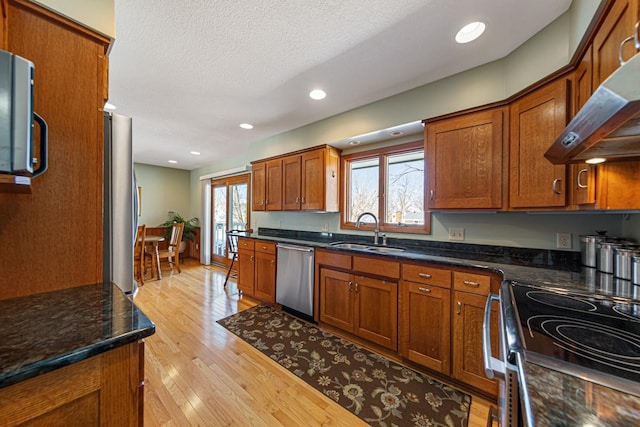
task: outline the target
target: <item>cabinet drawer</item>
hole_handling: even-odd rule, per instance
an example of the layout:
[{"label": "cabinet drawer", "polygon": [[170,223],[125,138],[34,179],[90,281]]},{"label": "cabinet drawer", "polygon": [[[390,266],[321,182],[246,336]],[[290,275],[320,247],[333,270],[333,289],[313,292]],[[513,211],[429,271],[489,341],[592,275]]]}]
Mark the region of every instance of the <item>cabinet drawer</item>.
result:
[{"label": "cabinet drawer", "polygon": [[352,264],[351,266],[352,256],[337,252],[331,251],[316,250],[315,255],[315,260],[316,264],[351,270]]},{"label": "cabinet drawer", "polygon": [[254,250],[255,246],[255,241],[252,239],[242,238],[238,238],[238,249],[243,249]]},{"label": "cabinet drawer", "polygon": [[469,273],[457,272],[453,272],[454,289],[461,291],[484,295],[488,295],[490,291],[490,286],[491,280],[489,276]]},{"label": "cabinet drawer", "polygon": [[414,264],[406,264],[402,263],[402,279],[408,281],[426,284],[440,287],[449,288],[451,287],[451,273],[449,270],[434,268],[429,266]]},{"label": "cabinet drawer", "polygon": [[400,268],[399,262],[395,261],[386,260],[381,257],[367,257],[353,256],[353,270],[356,272],[365,272],[370,274],[394,278],[399,278]]},{"label": "cabinet drawer", "polygon": [[263,241],[257,240],[259,241],[255,241],[255,251],[258,252],[266,253],[271,254],[275,254],[276,252],[276,244],[275,242],[271,242]]}]

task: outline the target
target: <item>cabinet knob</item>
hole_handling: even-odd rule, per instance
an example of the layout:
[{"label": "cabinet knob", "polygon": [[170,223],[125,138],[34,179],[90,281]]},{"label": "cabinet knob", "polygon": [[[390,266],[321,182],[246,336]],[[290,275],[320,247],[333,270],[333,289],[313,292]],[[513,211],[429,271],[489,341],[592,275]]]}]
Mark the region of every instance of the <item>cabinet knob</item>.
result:
[{"label": "cabinet knob", "polygon": [[431,291],[430,289],[422,287],[418,287],[419,290],[423,292],[430,293]]},{"label": "cabinet knob", "polygon": [[433,277],[430,274],[426,273],[418,273],[419,276],[423,278],[427,278],[428,279]]}]

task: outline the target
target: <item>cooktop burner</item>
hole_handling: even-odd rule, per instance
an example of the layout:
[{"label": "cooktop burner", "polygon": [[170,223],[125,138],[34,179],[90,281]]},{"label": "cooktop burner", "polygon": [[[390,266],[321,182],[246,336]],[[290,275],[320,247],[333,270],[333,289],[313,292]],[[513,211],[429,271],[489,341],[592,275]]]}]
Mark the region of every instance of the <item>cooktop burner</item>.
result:
[{"label": "cooktop burner", "polygon": [[534,363],[542,364],[568,373],[589,375],[593,373],[640,384],[640,304],[636,302],[606,297],[575,294],[567,291],[545,289],[517,283],[511,287],[512,297],[519,318],[526,358]]}]

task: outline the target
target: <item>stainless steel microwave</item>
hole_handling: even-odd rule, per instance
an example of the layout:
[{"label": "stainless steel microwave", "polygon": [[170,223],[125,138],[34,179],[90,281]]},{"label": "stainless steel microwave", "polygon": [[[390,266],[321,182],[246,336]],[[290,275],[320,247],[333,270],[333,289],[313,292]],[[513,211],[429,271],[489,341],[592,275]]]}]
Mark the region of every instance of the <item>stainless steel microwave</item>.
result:
[{"label": "stainless steel microwave", "polygon": [[[34,64],[25,59],[6,51],[0,50],[0,173],[36,177],[47,170],[47,124],[40,116],[33,111],[34,85]],[[40,127],[39,150],[36,151],[34,144],[34,120]],[[34,156],[38,152],[38,159]]]}]

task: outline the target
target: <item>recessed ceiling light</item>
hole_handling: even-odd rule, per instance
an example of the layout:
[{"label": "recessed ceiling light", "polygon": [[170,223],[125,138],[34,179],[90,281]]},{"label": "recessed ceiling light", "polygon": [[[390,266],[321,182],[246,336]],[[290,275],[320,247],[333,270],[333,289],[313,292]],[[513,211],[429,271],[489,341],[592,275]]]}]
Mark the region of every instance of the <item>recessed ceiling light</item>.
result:
[{"label": "recessed ceiling light", "polygon": [[482,22],[472,22],[472,23],[465,25],[456,35],[455,39],[457,42],[462,44],[470,42],[476,39],[484,32],[485,28],[485,24]]},{"label": "recessed ceiling light", "polygon": [[353,146],[354,145],[359,145],[360,143],[360,141],[355,140],[351,140],[347,142],[349,143],[348,144]]},{"label": "recessed ceiling light", "polygon": [[190,154],[197,156],[201,155],[201,153],[197,151],[191,151]]},{"label": "recessed ceiling light", "polygon": [[243,123],[239,125],[241,128],[249,130],[249,129],[253,129],[253,125],[252,125],[248,123]]},{"label": "recessed ceiling light", "polygon": [[178,162],[175,160],[168,160],[169,163],[173,164],[177,164]]},{"label": "recessed ceiling light", "polygon": [[106,102],[104,106],[104,109],[107,110],[116,110],[116,106],[108,102]]},{"label": "recessed ceiling light", "polygon": [[391,136],[395,136],[394,137],[403,135],[405,133],[402,131],[394,131],[390,133]]},{"label": "recessed ceiling light", "polygon": [[316,90],[313,90],[309,93],[309,97],[315,100],[321,100],[325,98],[326,97],[326,93],[322,90],[318,89],[314,89]]},{"label": "recessed ceiling light", "polygon": [[604,158],[592,158],[584,161],[586,162],[584,163],[591,164],[599,164],[604,162],[607,160]]}]

